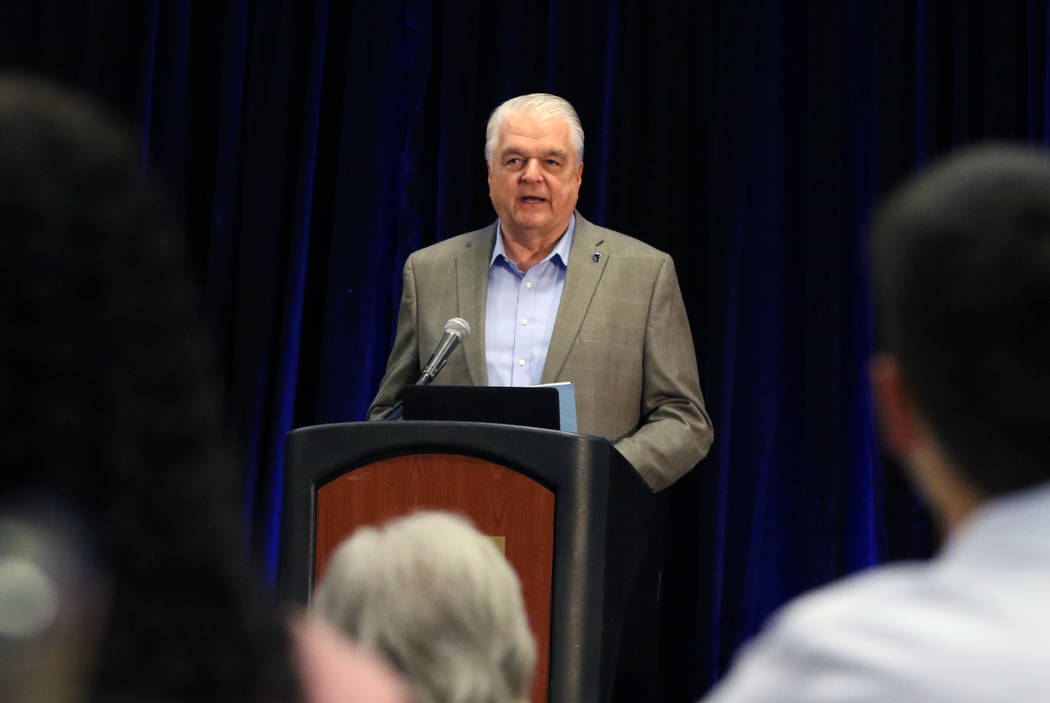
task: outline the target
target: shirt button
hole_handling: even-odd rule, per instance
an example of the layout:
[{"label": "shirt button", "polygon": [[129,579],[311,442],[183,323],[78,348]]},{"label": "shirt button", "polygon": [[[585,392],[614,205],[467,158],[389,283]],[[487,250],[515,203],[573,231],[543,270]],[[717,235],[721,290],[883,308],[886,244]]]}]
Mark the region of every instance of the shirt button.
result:
[{"label": "shirt button", "polygon": [[521,321],[522,326],[523,325],[527,325],[528,323],[527,319],[525,318],[524,317]]},{"label": "shirt button", "polygon": [[524,366],[526,362],[525,361],[524,359],[518,361],[519,365],[520,366]]},{"label": "shirt button", "polygon": [[525,283],[527,289],[532,287],[532,283],[533,282],[529,281]]}]

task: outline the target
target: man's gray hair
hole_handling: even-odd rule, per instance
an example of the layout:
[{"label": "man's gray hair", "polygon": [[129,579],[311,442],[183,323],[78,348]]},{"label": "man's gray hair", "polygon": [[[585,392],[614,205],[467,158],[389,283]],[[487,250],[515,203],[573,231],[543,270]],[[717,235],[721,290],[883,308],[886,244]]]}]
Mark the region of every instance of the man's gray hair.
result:
[{"label": "man's gray hair", "polygon": [[564,119],[568,123],[570,134],[570,143],[576,155],[577,162],[582,162],[584,150],[584,133],[579,116],[571,104],[563,98],[547,93],[533,93],[512,98],[503,103],[493,111],[487,124],[486,132],[485,155],[486,162],[491,164],[500,133],[500,128],[505,117],[512,114],[527,115],[541,120],[557,118]]},{"label": "man's gray hair", "polygon": [[526,701],[531,691],[537,651],[528,624],[518,578],[495,544],[462,518],[445,513],[421,512],[389,522],[381,528],[361,527],[335,550],[311,607],[355,641],[379,652],[408,679],[414,690],[414,703],[508,703]]}]

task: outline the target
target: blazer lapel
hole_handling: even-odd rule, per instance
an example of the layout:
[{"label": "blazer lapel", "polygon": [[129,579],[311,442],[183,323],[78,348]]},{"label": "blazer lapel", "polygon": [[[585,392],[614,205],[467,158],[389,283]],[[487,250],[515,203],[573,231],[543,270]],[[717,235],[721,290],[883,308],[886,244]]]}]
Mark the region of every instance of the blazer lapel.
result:
[{"label": "blazer lapel", "polygon": [[540,383],[552,383],[557,379],[564,365],[584,319],[599,281],[608,261],[608,254],[602,247],[604,240],[597,229],[577,212],[576,222],[563,291]]},{"label": "blazer lapel", "polygon": [[464,352],[471,381],[475,386],[483,386],[488,384],[485,351],[484,323],[490,260],[495,238],[495,222],[492,225],[477,232],[476,236],[469,238],[466,245],[458,254],[455,262],[456,270],[459,314],[471,325],[471,333],[464,345]]}]

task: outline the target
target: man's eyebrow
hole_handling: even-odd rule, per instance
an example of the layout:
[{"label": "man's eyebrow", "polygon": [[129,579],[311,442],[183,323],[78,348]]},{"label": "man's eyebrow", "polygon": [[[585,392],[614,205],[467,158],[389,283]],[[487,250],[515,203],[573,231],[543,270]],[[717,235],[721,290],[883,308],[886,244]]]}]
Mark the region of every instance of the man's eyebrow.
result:
[{"label": "man's eyebrow", "polygon": [[[510,155],[526,155],[525,150],[513,145],[505,147],[500,153],[500,157],[504,158]],[[543,153],[544,157],[554,156],[564,160],[568,159],[568,152],[560,149],[550,149]]]}]

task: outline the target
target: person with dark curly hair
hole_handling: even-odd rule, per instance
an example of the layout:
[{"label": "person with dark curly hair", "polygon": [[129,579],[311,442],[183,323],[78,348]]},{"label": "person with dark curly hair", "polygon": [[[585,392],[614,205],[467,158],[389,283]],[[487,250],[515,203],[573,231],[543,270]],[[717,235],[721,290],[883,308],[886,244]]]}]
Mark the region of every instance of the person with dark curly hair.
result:
[{"label": "person with dark curly hair", "polygon": [[[243,557],[233,469],[196,294],[183,250],[184,239],[157,187],[144,172],[130,135],[90,102],[36,79],[9,74],[0,78],[0,268],[0,299],[4,300],[0,360],[0,462],[5,468],[0,514],[27,517],[23,525],[58,524],[38,516],[59,513],[73,528],[50,533],[77,540],[76,550],[97,596],[97,634],[83,639],[94,644],[80,654],[93,664],[81,672],[81,699],[104,701],[243,701],[280,703],[317,697],[313,663],[340,648],[305,623],[290,627]],[[19,637],[33,634],[12,604],[19,593],[46,606],[46,569],[33,571],[32,559],[0,557],[0,643],[7,652],[19,650]],[[345,691],[333,700],[396,700],[389,693],[399,685],[375,664],[359,662],[363,688],[377,692],[375,699]],[[71,588],[54,587],[58,613],[66,606],[60,597]],[[3,675],[13,681],[20,672],[4,669]],[[23,540],[0,541],[2,550]],[[371,674],[383,681],[369,689]]]}]

